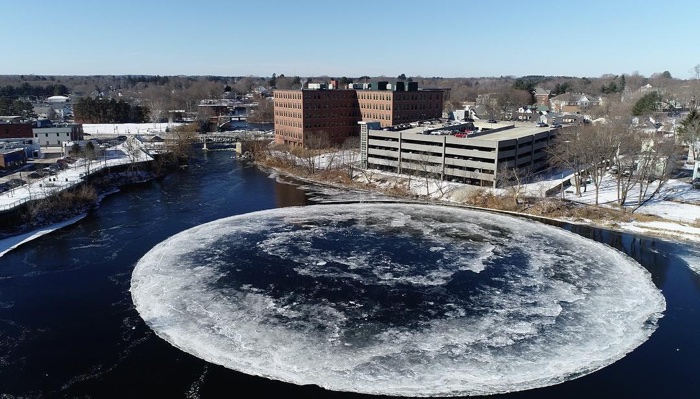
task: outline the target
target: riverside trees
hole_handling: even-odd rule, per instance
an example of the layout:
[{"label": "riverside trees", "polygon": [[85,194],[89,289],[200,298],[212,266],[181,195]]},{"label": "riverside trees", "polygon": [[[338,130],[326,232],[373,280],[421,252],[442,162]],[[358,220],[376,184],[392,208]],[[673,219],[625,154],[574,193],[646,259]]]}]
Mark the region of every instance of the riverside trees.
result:
[{"label": "riverside trees", "polygon": [[77,101],[74,106],[74,110],[75,120],[84,123],[143,123],[148,121],[149,108],[137,105],[133,106],[122,100],[116,101],[115,99],[107,100],[99,98],[94,99],[88,96]]},{"label": "riverside trees", "polygon": [[[549,150],[551,165],[572,171],[576,195],[581,197],[581,186],[585,187],[586,182],[593,184],[595,191],[595,204],[599,205],[599,193],[604,184],[604,176],[608,173],[614,176],[617,193],[617,205],[622,206],[627,204],[629,195],[637,189],[637,207],[658,195],[661,189],[670,177],[676,163],[675,144],[673,139],[647,137],[629,128],[625,118],[616,120],[611,118],[606,124],[586,127],[579,126],[560,133]],[[648,191],[653,187],[652,193]]]},{"label": "riverside trees", "polygon": [[684,144],[689,145],[694,159],[697,159],[697,150],[695,145],[700,139],[700,114],[696,109],[692,109],[685,118],[680,122],[680,126],[677,130],[679,140]]}]

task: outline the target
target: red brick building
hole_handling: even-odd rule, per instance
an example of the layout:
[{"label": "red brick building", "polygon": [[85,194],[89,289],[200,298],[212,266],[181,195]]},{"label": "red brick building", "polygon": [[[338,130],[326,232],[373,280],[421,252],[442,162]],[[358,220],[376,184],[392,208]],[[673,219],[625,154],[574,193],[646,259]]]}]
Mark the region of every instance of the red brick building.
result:
[{"label": "red brick building", "polygon": [[0,122],[0,139],[21,138],[32,138],[33,134],[32,125],[25,123],[4,123]]},{"label": "red brick building", "polygon": [[[372,82],[377,89],[330,89],[274,90],[275,142],[279,144],[286,144],[300,146],[315,146],[326,140],[332,143],[340,143],[348,137],[360,135],[358,121],[377,121],[384,127],[416,121],[441,118],[444,90],[418,90],[416,86],[399,84],[390,85],[386,82]],[[330,87],[338,87],[334,83]]]}]

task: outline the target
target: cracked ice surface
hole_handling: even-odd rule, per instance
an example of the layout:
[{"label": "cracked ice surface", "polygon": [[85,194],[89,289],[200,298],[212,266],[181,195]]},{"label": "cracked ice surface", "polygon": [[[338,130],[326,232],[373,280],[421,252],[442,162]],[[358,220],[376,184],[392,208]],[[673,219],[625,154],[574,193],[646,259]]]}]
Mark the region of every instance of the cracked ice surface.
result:
[{"label": "cracked ice surface", "polygon": [[419,396],[456,396],[501,393],[551,385],[585,375],[617,361],[649,338],[665,308],[665,301],[646,270],[621,252],[561,229],[511,217],[461,209],[411,204],[344,204],[275,209],[226,218],[187,230],[160,243],[139,261],[133,273],[131,291],[136,308],[150,327],[161,337],[178,348],[206,360],[241,372],[299,384],[314,384],[333,390],[373,394]]}]

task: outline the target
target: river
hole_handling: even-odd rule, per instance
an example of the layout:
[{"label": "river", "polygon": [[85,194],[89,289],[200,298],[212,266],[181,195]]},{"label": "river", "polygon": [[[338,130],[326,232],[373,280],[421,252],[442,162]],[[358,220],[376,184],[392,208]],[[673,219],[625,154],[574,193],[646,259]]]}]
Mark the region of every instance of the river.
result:
[{"label": "river", "polygon": [[[188,168],[159,180],[126,188],[108,197],[86,217],[75,224],[41,238],[10,252],[0,259],[0,397],[167,397],[210,398],[255,392],[255,397],[267,397],[272,395],[351,398],[360,395],[326,391],[314,386],[299,386],[247,375],[205,362],[174,347],[156,335],[143,321],[133,305],[130,289],[132,272],[137,261],[158,243],[179,232],[224,217],[273,208],[304,205],[335,198],[332,192],[281,182],[254,167],[243,165],[232,159],[231,152],[217,151],[202,155]],[[667,308],[651,338],[619,361],[594,373],[557,385],[532,390],[492,396],[502,398],[615,397],[619,398],[700,397],[700,386],[697,382],[697,362],[700,356],[700,276],[691,271],[687,264],[700,258],[700,249],[681,244],[582,227],[563,226],[578,233],[622,250],[642,264],[651,274],[653,282],[664,294]]]}]

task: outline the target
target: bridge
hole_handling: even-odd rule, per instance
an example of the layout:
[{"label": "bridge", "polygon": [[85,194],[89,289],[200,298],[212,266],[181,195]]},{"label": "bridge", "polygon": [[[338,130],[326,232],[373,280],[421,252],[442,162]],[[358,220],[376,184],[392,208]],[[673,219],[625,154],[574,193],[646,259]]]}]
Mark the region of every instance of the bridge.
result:
[{"label": "bridge", "polygon": [[199,134],[195,137],[195,142],[203,144],[203,149],[207,151],[211,147],[227,147],[236,146],[237,152],[241,153],[248,143],[260,141],[272,141],[274,138],[274,130],[265,131],[261,131],[239,130],[241,131],[218,132]]}]

